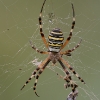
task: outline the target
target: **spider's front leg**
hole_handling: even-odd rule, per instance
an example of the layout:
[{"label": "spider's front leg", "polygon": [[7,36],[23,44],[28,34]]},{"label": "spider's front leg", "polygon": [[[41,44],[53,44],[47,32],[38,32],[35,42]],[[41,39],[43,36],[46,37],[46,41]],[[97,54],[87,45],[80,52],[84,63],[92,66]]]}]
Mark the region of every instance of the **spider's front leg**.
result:
[{"label": "spider's front leg", "polygon": [[73,94],[78,86],[75,82],[73,82],[71,77],[68,71],[60,59],[58,59],[58,61],[61,65],[66,74],[66,76],[64,78],[62,77],[67,83],[66,85],[65,83],[65,88],[69,87],[73,88],[72,89]]},{"label": "spider's front leg", "polygon": [[40,68],[41,67],[37,67],[34,71],[31,76],[26,82],[21,89],[21,90],[30,82],[33,77],[35,77],[35,76],[37,72]]},{"label": "spider's front leg", "polygon": [[[46,66],[50,61],[49,57],[47,58],[39,65],[38,66],[33,72],[31,76],[26,82],[21,89],[21,90],[30,82],[33,77],[36,77],[36,80],[34,86],[34,90],[36,95],[38,96],[36,92],[36,88],[37,80],[39,77],[38,77],[41,73],[41,72]],[[36,73],[39,72],[39,74],[37,76]]]},{"label": "spider's front leg", "polygon": [[48,65],[51,60],[48,58],[45,63],[46,64],[42,64],[41,62],[41,68],[36,76],[36,78],[33,89],[34,89],[35,94],[39,97],[39,96],[36,91],[37,82],[39,77],[42,73],[47,65]]},{"label": "spider's front leg", "polygon": [[85,84],[84,80],[77,74],[79,73],[75,73],[77,72],[67,63],[69,62],[67,62],[62,58],[60,58],[61,62],[63,62],[69,69],[75,76],[76,74],[76,76],[81,82]]}]

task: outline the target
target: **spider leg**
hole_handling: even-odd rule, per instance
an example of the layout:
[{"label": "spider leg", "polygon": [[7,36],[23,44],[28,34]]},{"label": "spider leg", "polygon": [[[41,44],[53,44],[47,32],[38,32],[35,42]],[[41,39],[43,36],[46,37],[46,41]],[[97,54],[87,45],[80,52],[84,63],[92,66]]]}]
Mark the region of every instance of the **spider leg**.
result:
[{"label": "spider leg", "polygon": [[40,13],[39,17],[39,21],[40,33],[43,41],[46,47],[48,47],[48,44],[43,33],[42,26],[42,20],[41,16],[42,18],[42,13],[44,5],[46,1],[47,0],[44,0]]},{"label": "spider leg", "polygon": [[68,87],[72,87],[72,88],[73,93],[78,86],[76,83],[71,80],[71,83],[69,78],[68,80],[68,76],[62,77],[64,76],[60,75],[58,73],[56,74],[60,76],[60,78],[64,79],[64,80],[68,83],[64,84],[64,86],[67,90]]},{"label": "spider leg", "polygon": [[39,53],[44,54],[48,54],[48,52],[38,50],[37,47],[36,49],[30,40],[31,47],[36,51]]},{"label": "spider leg", "polygon": [[30,82],[33,77],[35,77],[36,73],[40,68],[38,66],[34,71],[31,76],[26,82],[21,89],[21,90]]},{"label": "spider leg", "polygon": [[82,38],[80,41],[73,49],[64,51],[65,52],[61,52],[61,55],[64,55],[71,56],[70,52],[72,52],[77,48],[79,47],[82,40]]},{"label": "spider leg", "polygon": [[62,45],[61,49],[62,49],[67,45],[70,40],[72,36],[72,34],[75,24],[75,13],[73,4],[72,4],[73,16],[73,20],[72,25],[69,36],[66,40],[64,44]]},{"label": "spider leg", "polygon": [[65,75],[64,79],[67,83],[66,85],[66,89],[67,87],[71,87],[72,88],[72,92],[74,92],[77,87],[78,87],[76,83],[75,85],[75,82],[73,82],[69,72],[68,71],[60,59],[58,61],[61,65],[66,74],[66,77]]},{"label": "spider leg", "polygon": [[79,73],[75,73],[77,72],[67,63],[69,62],[67,62],[62,58],[59,59],[70,69],[70,72],[71,70],[73,74],[76,75],[76,76],[81,82],[85,84],[84,80],[77,74]]},{"label": "spider leg", "polygon": [[39,71],[40,70],[43,65],[44,67],[44,65],[48,60],[50,58],[45,59],[39,66],[38,64],[38,66],[33,72],[31,76],[26,82],[21,89],[21,90],[30,82],[33,77],[35,77],[35,76],[38,70]]},{"label": "spider leg", "polygon": [[42,73],[47,65],[48,65],[51,60],[49,59],[47,60],[46,60],[45,64],[42,64],[41,62],[41,66],[42,66],[37,75],[36,74],[36,78],[33,89],[34,89],[35,94],[39,97],[39,96],[36,91],[37,82],[39,78],[39,77]]}]

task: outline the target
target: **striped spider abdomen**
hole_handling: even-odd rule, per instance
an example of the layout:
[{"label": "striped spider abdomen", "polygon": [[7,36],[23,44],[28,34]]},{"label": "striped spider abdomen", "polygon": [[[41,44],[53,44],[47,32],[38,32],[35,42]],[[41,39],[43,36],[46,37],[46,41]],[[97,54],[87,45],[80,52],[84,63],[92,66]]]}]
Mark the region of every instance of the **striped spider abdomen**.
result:
[{"label": "striped spider abdomen", "polygon": [[49,48],[48,46],[49,52],[59,52],[61,48],[62,44],[63,46],[63,41],[64,39],[62,31],[58,28],[54,28],[49,34],[48,39],[48,44]]}]

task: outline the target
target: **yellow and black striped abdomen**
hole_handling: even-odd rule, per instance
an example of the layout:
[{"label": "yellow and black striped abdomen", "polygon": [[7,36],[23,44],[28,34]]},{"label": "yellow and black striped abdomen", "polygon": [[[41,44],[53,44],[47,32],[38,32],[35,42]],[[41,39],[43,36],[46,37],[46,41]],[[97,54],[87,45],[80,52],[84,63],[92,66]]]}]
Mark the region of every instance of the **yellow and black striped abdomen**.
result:
[{"label": "yellow and black striped abdomen", "polygon": [[63,43],[64,38],[63,35],[63,34],[60,29],[56,28],[52,30],[49,34],[48,41],[49,47],[49,51],[52,52],[59,52],[61,47]]}]

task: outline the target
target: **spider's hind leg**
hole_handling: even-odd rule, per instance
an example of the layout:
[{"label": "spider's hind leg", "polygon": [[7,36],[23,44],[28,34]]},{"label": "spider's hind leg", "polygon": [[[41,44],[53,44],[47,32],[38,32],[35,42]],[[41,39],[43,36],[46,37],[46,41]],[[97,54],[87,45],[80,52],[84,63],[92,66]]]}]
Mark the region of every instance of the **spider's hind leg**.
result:
[{"label": "spider's hind leg", "polygon": [[62,46],[61,49],[63,49],[69,42],[72,36],[73,31],[75,24],[75,13],[73,3],[72,5],[73,15],[73,19],[71,29],[68,37],[65,42]]},{"label": "spider's hind leg", "polygon": [[44,43],[47,48],[48,48],[48,44],[43,32],[42,25],[42,14],[43,8],[45,4],[46,0],[44,0],[43,4],[42,5],[39,17],[38,21],[39,21],[40,34]]}]

